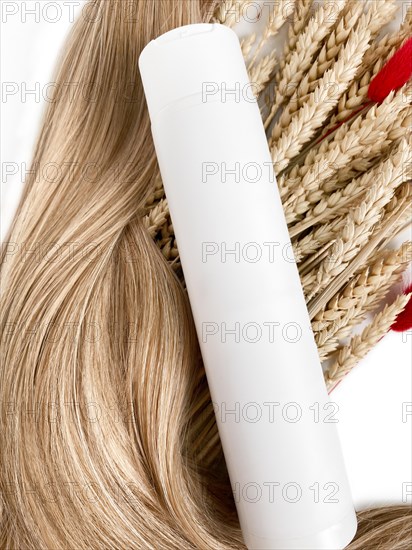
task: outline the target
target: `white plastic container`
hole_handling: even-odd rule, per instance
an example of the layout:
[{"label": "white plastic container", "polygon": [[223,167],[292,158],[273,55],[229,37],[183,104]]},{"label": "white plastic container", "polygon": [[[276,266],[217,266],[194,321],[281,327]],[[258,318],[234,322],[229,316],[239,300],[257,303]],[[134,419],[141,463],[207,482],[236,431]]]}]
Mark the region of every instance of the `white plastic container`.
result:
[{"label": "white plastic container", "polygon": [[223,447],[245,543],[249,549],[269,550],[306,549],[343,549],[356,533],[356,520],[336,428],[336,407],[329,401],[301,285],[273,172],[271,159],[258,106],[254,98],[236,34],[225,26],[210,24],[196,24],[175,29],[150,42],[141,55],[139,63],[152,124],[153,137],[170,210]]}]

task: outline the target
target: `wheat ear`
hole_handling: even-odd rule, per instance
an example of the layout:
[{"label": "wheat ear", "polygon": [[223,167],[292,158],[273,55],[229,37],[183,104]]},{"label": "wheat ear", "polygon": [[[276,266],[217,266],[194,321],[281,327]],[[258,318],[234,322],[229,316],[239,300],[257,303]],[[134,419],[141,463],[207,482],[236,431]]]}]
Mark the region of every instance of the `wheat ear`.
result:
[{"label": "wheat ear", "polygon": [[254,85],[254,89],[255,95],[259,95],[265,87],[268,82],[270,81],[277,63],[277,57],[275,52],[271,52],[271,53],[264,57],[255,64],[249,71],[249,76],[250,80]]},{"label": "wheat ear", "polygon": [[303,31],[308,21],[313,4],[313,0],[297,0],[294,15],[293,21],[288,30],[288,38],[285,44],[282,58],[280,63],[279,70],[275,76],[275,81],[279,84],[282,72],[289,61],[291,53],[294,50],[300,35]]},{"label": "wheat ear", "polygon": [[390,234],[384,235],[378,244],[378,250],[381,250],[386,247],[393,238],[404,228],[411,225],[412,215],[412,182],[407,180],[403,185],[398,188],[394,196],[385,208],[384,211],[382,222],[378,224],[374,231],[378,236],[385,223],[385,220],[389,218],[399,211],[401,212],[392,227]]},{"label": "wheat ear", "polygon": [[316,297],[307,304],[310,317],[313,318],[345,283],[350,278],[351,278],[362,263],[367,261],[368,258],[379,245],[385,237],[388,237],[392,232],[394,227],[404,213],[410,206],[411,189],[408,189],[405,198],[391,215],[385,221],[379,229],[374,231],[373,235],[358,253],[356,257],[350,263],[333,281],[324,291],[322,294]]},{"label": "wheat ear", "polygon": [[242,39],[240,43],[243,57],[246,61],[247,60],[249,56],[254,43],[256,39],[256,35],[257,34],[253,33],[248,36]]},{"label": "wheat ear", "polygon": [[390,305],[385,306],[384,310],[376,315],[368,326],[363,330],[361,334],[353,337],[350,341],[348,345],[341,348],[335,361],[325,375],[325,380],[329,391],[347,375],[357,364],[388,332],[399,314],[403,311],[412,295],[411,293],[406,295],[401,295]]},{"label": "wheat ear", "polygon": [[212,21],[217,23],[224,24],[230,27],[236,22],[236,17],[233,17],[235,11],[236,5],[239,2],[236,0],[221,0],[216,7]]},{"label": "wheat ear", "polygon": [[270,81],[271,85],[269,86],[264,98],[262,110],[265,114],[261,114],[264,121],[265,120],[272,107],[274,99],[274,93],[277,89],[280,78],[286,64],[290,59],[291,53],[295,48],[298,37],[307,24],[313,4],[313,0],[296,0],[294,14],[292,23],[288,26],[288,37],[285,43],[283,53],[278,64],[278,68],[275,72]]},{"label": "wheat ear", "polygon": [[158,233],[167,221],[169,216],[169,209],[167,199],[161,199],[149,212],[143,219],[143,223],[152,238]]},{"label": "wheat ear", "polygon": [[269,19],[265,27],[261,38],[255,50],[251,61],[248,67],[249,71],[250,71],[263,47],[270,38],[276,35],[293,11],[295,6],[295,0],[278,0],[274,5],[269,17]]},{"label": "wheat ear", "polygon": [[221,0],[217,6],[213,17],[212,22],[223,24],[228,27],[232,27],[240,21],[243,11],[245,6],[253,0]]},{"label": "wheat ear", "polygon": [[[406,96],[401,89],[397,94],[391,93],[382,104],[375,105],[362,117],[357,118],[349,124],[345,124],[340,127],[331,140],[326,139],[320,145],[309,152],[302,166],[295,166],[290,173],[279,178],[279,186],[288,223],[293,223],[305,216],[305,222],[317,216],[328,207],[328,194],[336,190],[350,178],[351,170],[358,168],[360,172],[364,171],[360,161],[368,162],[378,156],[388,143],[388,134],[393,128],[393,123],[398,123],[400,115],[408,106],[405,100]],[[327,188],[322,186],[327,180]],[[294,190],[293,194],[286,200],[285,199]]]},{"label": "wheat ear", "polygon": [[[356,40],[355,35],[359,38],[368,36],[362,55],[351,78],[346,87],[343,91],[346,91],[362,63],[362,59],[363,55],[368,48],[370,42],[373,38],[377,28],[380,28],[382,22],[387,20],[387,14],[388,8],[395,8],[391,4],[395,0],[389,0],[384,6],[380,0],[371,0],[367,3],[368,11],[361,16],[357,22],[354,28],[349,29],[348,36],[348,43],[352,36],[352,40]],[[311,98],[310,93],[317,89],[319,85],[322,85],[322,77],[312,82],[311,76],[316,77],[316,71],[318,67],[316,60],[310,71],[303,79],[299,86],[295,91],[287,107],[284,111],[279,121],[272,130],[270,145],[273,145],[279,138],[283,130],[289,125],[292,115]],[[351,17],[357,19],[359,15],[357,11],[358,5],[353,6],[350,3],[345,9]],[[336,47],[336,53],[339,53],[346,40],[345,33],[344,34],[345,40]],[[337,41],[332,31],[331,37],[332,43]],[[324,98],[330,100],[331,94]],[[340,21],[345,22],[345,16]],[[334,57],[331,61],[337,62]]]},{"label": "wheat ear", "polygon": [[309,70],[304,77],[299,85],[299,95],[296,102],[291,102],[296,111],[305,103],[308,94],[314,91],[319,81],[327,70],[331,67],[333,63],[337,58],[340,51],[363,11],[363,4],[357,1],[353,2],[351,1],[344,9],[341,17],[336,26],[332,31]]},{"label": "wheat ear", "polygon": [[367,97],[369,86],[371,81],[403,43],[411,35],[411,28],[404,28],[393,35],[385,36],[381,41],[373,45],[367,50],[362,64],[354,81],[349,88],[341,98],[337,107],[337,111],[331,118],[329,124],[325,126],[322,133],[324,135],[334,128],[341,122],[348,119],[357,110],[368,101]]},{"label": "wheat ear", "polygon": [[[403,139],[387,159],[378,163],[370,170],[355,180],[358,183],[350,185],[349,189],[353,190],[357,187],[363,190],[369,189],[378,182],[380,189],[377,190],[379,204],[381,207],[381,198],[378,194],[385,192],[385,189],[394,190],[410,178],[409,169],[411,153],[408,141]],[[296,244],[302,258],[314,253],[323,245],[340,234],[347,221],[347,216],[351,215],[349,212],[346,216],[342,216],[337,218],[316,228],[310,233],[299,240]]]},{"label": "wheat ear", "polygon": [[325,73],[314,92],[309,95],[308,100],[301,109],[289,117],[285,108],[285,117],[275,125],[272,134],[274,141],[271,151],[276,173],[278,173],[287,167],[291,159],[298,155],[304,145],[314,134],[337,103],[340,97],[350,84],[358,67],[361,62],[363,54],[368,45],[370,34],[367,29],[361,36],[356,32],[351,33],[350,37],[340,53],[332,68]]},{"label": "wheat ear", "polygon": [[405,242],[397,251],[385,250],[371,260],[367,266],[344,286],[312,320],[312,326],[315,336],[321,361],[325,360],[329,354],[335,351],[339,345],[339,340],[347,336],[353,327],[363,321],[367,313],[375,308],[380,301],[384,298],[388,291],[399,279],[412,258],[412,242]]},{"label": "wheat ear", "polygon": [[366,243],[375,224],[381,219],[383,212],[382,207],[388,203],[393,195],[393,174],[389,167],[384,174],[382,183],[375,184],[369,189],[365,198],[359,205],[348,213],[339,228],[339,232],[336,236],[336,241],[332,247],[329,255],[321,262],[320,266],[302,278],[302,285],[309,301],[320,291],[324,288],[347,267],[349,263]]},{"label": "wheat ear", "polygon": [[319,7],[297,39],[295,48],[291,53],[288,62],[284,63],[279,75],[272,106],[264,124],[266,129],[269,127],[280,106],[290,98],[294,93],[302,77],[311,65],[313,56],[319,48],[322,42],[336,21],[345,4],[345,0],[338,0],[333,5],[327,3]]}]

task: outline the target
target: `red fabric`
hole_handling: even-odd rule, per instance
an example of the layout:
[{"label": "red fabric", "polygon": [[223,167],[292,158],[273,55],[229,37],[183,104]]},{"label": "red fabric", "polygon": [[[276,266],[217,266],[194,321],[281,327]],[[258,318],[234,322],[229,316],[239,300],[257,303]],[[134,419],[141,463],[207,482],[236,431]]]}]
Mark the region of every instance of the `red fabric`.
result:
[{"label": "red fabric", "polygon": [[368,95],[369,99],[375,102],[382,102],[389,94],[392,90],[397,90],[407,83],[412,75],[412,38],[410,38],[391,58],[371,82],[368,91]]},{"label": "red fabric", "polygon": [[391,91],[400,89],[412,76],[412,37],[406,41],[406,42],[391,58],[371,82],[368,91],[368,95],[369,103],[363,104],[346,119],[333,128],[325,135],[318,139],[317,144],[321,142],[328,136],[336,130],[343,124],[349,121],[372,102],[380,103],[388,96]]},{"label": "red fabric", "polygon": [[[411,298],[402,313],[399,314],[396,320],[392,326],[391,329],[397,332],[404,332],[412,328],[412,298]],[[404,294],[408,294],[412,292],[412,284],[405,289]]]}]

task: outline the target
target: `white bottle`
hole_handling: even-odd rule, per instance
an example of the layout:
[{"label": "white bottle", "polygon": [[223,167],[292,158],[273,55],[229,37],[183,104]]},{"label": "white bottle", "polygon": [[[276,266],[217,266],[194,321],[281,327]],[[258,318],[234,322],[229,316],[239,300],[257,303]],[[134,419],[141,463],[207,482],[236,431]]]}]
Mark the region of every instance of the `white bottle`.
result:
[{"label": "white bottle", "polygon": [[343,549],[352,539],[356,531],[356,520],[337,433],[335,405],[329,402],[318,355],[272,167],[272,163],[258,106],[255,100],[236,34],[225,26],[212,24],[194,24],[175,29],[150,42],[141,54],[139,63],[152,124],[155,146],[173,223],[226,461],[245,543],[249,549],[269,550],[306,549]]}]

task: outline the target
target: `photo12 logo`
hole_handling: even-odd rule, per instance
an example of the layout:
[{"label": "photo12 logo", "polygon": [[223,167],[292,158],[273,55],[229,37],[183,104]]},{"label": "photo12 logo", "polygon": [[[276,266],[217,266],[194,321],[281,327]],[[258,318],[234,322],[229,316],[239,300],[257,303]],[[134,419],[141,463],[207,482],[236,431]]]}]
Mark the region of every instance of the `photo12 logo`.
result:
[{"label": "photo12 logo", "polygon": [[338,504],[339,500],[338,495],[339,491],[339,487],[338,483],[331,481],[323,483],[315,482],[310,485],[304,485],[295,481],[291,481],[286,483],[282,483],[275,481],[269,481],[261,483],[253,482],[243,483],[235,482],[232,486],[235,503],[242,501],[249,503],[259,503],[263,502],[272,504],[277,502],[282,501],[292,504],[300,502],[303,499],[307,500],[309,498],[311,502],[329,504]]},{"label": "photo12 logo", "polygon": [[226,103],[230,101],[237,103],[244,101],[251,103],[256,103],[260,89],[258,84],[254,82],[247,82],[243,83],[237,82],[230,83],[224,82],[219,83],[215,82],[202,82],[202,102],[205,103],[218,100],[222,103]]},{"label": "photo12 logo", "polygon": [[276,180],[273,169],[273,163],[268,161],[261,163],[252,161],[244,163],[238,162],[229,163],[224,161],[219,163],[212,161],[207,161],[202,163],[202,183],[206,183],[218,181],[221,183],[233,182],[238,183],[256,183],[260,182],[276,184]]},{"label": "photo12 logo", "polygon": [[217,339],[220,343],[225,344],[229,342],[234,343],[238,343],[242,342],[252,344],[263,341],[273,343],[279,339],[289,343],[297,343],[302,337],[303,332],[300,323],[292,321],[283,324],[277,321],[265,321],[260,323],[252,321],[244,323],[238,321],[233,323],[224,321],[218,322],[209,321],[202,323],[202,342],[206,344]]},{"label": "photo12 logo", "polygon": [[327,402],[322,404],[318,402],[303,405],[295,401],[282,403],[278,401],[266,401],[262,403],[254,402],[226,402],[218,403],[213,400],[213,406],[216,417],[222,424],[228,423],[237,424],[246,423],[255,424],[261,422],[266,422],[270,424],[279,423],[296,424],[300,422],[307,422],[331,424],[340,422],[336,416],[339,411],[339,406],[334,402]]},{"label": "photo12 logo", "polygon": [[254,264],[261,261],[271,264],[275,263],[281,260],[291,263],[296,263],[292,244],[289,242],[283,245],[279,242],[267,242],[259,243],[254,241],[242,243],[238,241],[229,243],[225,242],[217,243],[219,242],[208,241],[210,242],[202,242],[202,262],[207,263],[218,262],[224,264],[236,264],[247,263]]},{"label": "photo12 logo", "polygon": [[108,8],[114,11],[123,18],[124,23],[133,23],[138,24],[140,20],[138,12],[139,3],[134,0],[106,0],[102,2],[95,0],[88,1],[84,0],[60,0],[56,1],[38,0],[2,0],[0,6],[2,23],[9,23],[17,20],[21,23],[43,23],[56,24],[60,22],[75,23],[76,17],[80,17],[90,23],[97,23],[101,21],[103,16],[103,10]]}]

